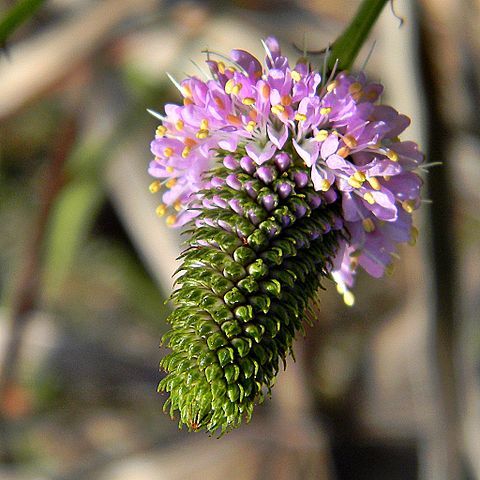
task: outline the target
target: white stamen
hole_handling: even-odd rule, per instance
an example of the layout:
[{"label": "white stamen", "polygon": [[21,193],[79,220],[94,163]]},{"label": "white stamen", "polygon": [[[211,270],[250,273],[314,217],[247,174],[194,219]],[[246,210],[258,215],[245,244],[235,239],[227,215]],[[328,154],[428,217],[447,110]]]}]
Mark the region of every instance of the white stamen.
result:
[{"label": "white stamen", "polygon": [[190,61],[205,79],[209,80],[213,78],[210,71],[208,73],[203,69],[192,59],[190,59]]},{"label": "white stamen", "polygon": [[154,117],[162,121],[166,121],[168,119],[164,116],[163,116],[157,112],[151,109],[146,108],[147,112]]},{"label": "white stamen", "polygon": [[273,65],[274,61],[270,51],[268,47],[264,41],[265,40],[261,39],[261,43],[265,50],[266,54],[270,60]]},{"label": "white stamen", "polygon": [[166,74],[167,76],[174,85],[180,92],[183,96],[185,92],[185,91],[177,80],[168,72],[166,72]]},{"label": "white stamen", "polygon": [[360,71],[364,71],[371,57],[376,46],[376,40],[374,40],[367,55],[367,56],[360,69]]}]

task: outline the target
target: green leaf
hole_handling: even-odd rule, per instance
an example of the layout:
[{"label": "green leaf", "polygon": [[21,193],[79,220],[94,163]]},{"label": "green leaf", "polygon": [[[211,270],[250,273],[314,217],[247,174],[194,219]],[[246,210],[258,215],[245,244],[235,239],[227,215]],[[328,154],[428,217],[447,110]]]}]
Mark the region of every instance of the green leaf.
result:
[{"label": "green leaf", "polygon": [[333,45],[330,52],[328,62],[328,67],[332,70],[338,60],[337,70],[343,70],[351,68],[360,50],[367,38],[372,28],[388,0],[363,0],[350,24],[336,40]]},{"label": "green leaf", "polygon": [[103,201],[104,196],[102,186],[97,182],[79,180],[73,181],[61,192],[51,215],[47,234],[44,270],[44,283],[47,296],[57,295],[73,264],[77,251],[85,240],[91,228],[95,218],[95,214],[99,209]]},{"label": "green leaf", "polygon": [[45,2],[45,0],[18,0],[0,19],[0,47],[4,46],[9,38],[17,28],[30,19]]}]

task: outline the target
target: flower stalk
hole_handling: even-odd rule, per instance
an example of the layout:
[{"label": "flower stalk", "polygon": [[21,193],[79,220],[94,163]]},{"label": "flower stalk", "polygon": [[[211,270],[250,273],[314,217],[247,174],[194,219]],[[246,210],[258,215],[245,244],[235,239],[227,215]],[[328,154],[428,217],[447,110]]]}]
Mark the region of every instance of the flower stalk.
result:
[{"label": "flower stalk", "polygon": [[390,0],[363,0],[351,22],[341,35],[336,39],[331,48],[328,63],[330,70],[334,69],[336,61],[338,70],[347,70],[351,68],[360,50],[384,7]]}]

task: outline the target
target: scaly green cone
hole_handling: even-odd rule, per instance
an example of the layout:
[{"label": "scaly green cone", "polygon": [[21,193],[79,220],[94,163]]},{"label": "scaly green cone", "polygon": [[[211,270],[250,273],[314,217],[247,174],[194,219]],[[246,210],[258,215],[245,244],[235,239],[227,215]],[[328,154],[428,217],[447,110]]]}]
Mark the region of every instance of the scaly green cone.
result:
[{"label": "scaly green cone", "polygon": [[303,331],[303,321],[308,320],[309,302],[315,295],[322,277],[326,277],[342,231],[336,203],[328,203],[323,194],[313,189],[309,178],[304,172],[303,161],[293,154],[283,153],[260,166],[239,155],[237,160],[230,156],[211,174],[216,186],[202,192],[201,214],[193,222],[188,247],[181,257],[183,262],[177,282],[179,287],[171,296],[176,308],[167,320],[172,327],[162,340],[172,351],[160,362],[167,375],[160,383],[159,390],[170,393],[164,407],[174,417],[178,410],[180,425],[185,424],[189,429],[223,433],[239,426],[243,418],[250,420],[255,403],[261,403],[274,384],[280,360],[285,361],[297,331]]}]

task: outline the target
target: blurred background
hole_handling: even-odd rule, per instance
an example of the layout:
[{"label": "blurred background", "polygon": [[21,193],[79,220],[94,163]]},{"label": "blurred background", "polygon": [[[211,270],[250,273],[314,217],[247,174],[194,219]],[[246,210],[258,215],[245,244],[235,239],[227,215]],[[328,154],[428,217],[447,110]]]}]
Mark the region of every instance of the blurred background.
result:
[{"label": "blurred background", "polygon": [[[181,244],[179,232],[167,229],[154,212],[160,198],[148,192],[149,145],[158,122],[145,111],[147,107],[162,112],[164,103],[178,101],[178,94],[165,72],[179,79],[202,68],[204,48],[228,54],[231,48],[243,48],[263,57],[260,39],[275,34],[292,59],[299,55],[293,45],[319,51],[335,39],[355,13],[359,0],[198,0],[49,0],[9,36],[0,56],[0,480],[316,479],[339,480],[480,479],[480,267],[480,5],[478,0],[401,0],[387,6],[357,61],[359,69],[372,51],[365,69],[387,87],[383,100],[414,120],[402,138],[416,140],[427,153],[427,163],[443,162],[425,173],[427,201],[416,218],[421,233],[416,247],[404,247],[394,275],[377,281],[359,274],[354,308],[347,308],[332,286],[321,293],[322,315],[296,344],[296,360],[281,374],[271,400],[257,408],[251,423],[220,439],[182,431],[162,412],[163,396],[155,392],[161,376],[157,366],[164,351],[158,348],[169,307],[166,303]],[[1,0],[0,19],[17,1]]]}]

